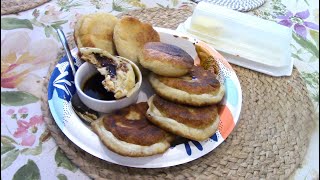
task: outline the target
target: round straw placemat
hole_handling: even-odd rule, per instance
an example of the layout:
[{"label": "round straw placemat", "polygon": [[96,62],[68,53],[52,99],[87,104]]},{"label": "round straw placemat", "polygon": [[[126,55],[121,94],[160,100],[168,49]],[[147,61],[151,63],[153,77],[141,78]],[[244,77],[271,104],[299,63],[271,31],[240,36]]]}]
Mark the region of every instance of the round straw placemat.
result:
[{"label": "round straw placemat", "polygon": [[51,1],[49,0],[1,0],[1,15],[10,14],[12,14],[27,10],[28,10],[41,5],[45,3]]},{"label": "round straw placemat", "polygon": [[[308,95],[308,91],[298,71],[295,67],[291,76],[278,78],[269,76],[237,66],[232,65],[238,76],[242,88],[243,96],[243,101],[240,119],[234,130],[224,142],[210,153],[198,159],[188,163],[172,167],[155,169],[142,169],[126,167],[106,162],[87,153],[71,142],[60,130],[53,119],[50,112],[47,101],[47,84],[54,66],[50,68],[48,76],[43,88],[42,108],[47,126],[56,142],[59,147],[64,151],[68,158],[90,177],[97,179],[103,178],[110,179],[127,179],[129,175],[131,179],[239,179],[283,179],[289,177],[300,164],[303,159],[309,144],[310,136],[313,129],[314,118],[314,107]],[[145,9],[128,12],[121,15],[131,15],[138,18],[143,21],[151,23],[155,26],[174,29],[189,16],[192,14],[191,10],[163,9],[156,8],[152,9]]]}]

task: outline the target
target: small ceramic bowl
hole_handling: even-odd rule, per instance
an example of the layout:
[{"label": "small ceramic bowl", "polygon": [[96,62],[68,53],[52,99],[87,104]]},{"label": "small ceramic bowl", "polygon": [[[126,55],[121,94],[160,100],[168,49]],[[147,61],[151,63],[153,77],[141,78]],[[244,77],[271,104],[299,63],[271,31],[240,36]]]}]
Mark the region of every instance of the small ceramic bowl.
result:
[{"label": "small ceramic bowl", "polygon": [[138,94],[139,94],[142,82],[142,76],[141,72],[135,63],[125,58],[121,57],[118,57],[130,63],[132,66],[134,70],[137,81],[132,93],[131,92],[131,96],[122,98],[118,100],[101,100],[93,98],[87,95],[83,92],[82,87],[83,87],[85,82],[92,76],[97,73],[99,73],[94,65],[91,64],[87,62],[84,63],[80,66],[75,75],[75,85],[77,93],[82,102],[87,106],[93,110],[104,113],[108,113],[128,106],[136,102],[138,98]]}]

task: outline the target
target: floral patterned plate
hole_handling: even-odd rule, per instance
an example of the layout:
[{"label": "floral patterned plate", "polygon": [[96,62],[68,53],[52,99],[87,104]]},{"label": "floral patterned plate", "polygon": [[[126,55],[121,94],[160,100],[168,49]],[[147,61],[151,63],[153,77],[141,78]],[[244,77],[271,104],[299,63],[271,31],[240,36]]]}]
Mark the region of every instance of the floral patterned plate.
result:
[{"label": "floral patterned plate", "polygon": [[[75,87],[72,72],[66,57],[62,58],[56,66],[51,76],[48,87],[48,101],[51,112],[57,124],[64,134],[74,143],[87,152],[97,157],[112,163],[131,167],[146,168],[156,168],[172,166],[189,162],[205,155],[213,150],[226,139],[233,129],[238,120],[240,114],[242,101],[242,93],[239,81],[233,69],[223,57],[216,51],[208,46],[204,43],[191,38],[172,30],[160,28],[154,28],[159,32],[160,36],[161,42],[172,44],[180,47],[190,54],[196,61],[200,62],[194,47],[194,43],[208,50],[216,59],[221,70],[218,76],[219,81],[226,87],[226,93],[224,98],[220,104],[219,115],[221,120],[219,128],[213,136],[202,142],[195,141],[191,141],[170,147],[165,153],[148,157],[141,157],[137,158],[125,157],[112,152],[105,147],[95,133],[85,123],[81,121],[72,108],[70,100],[75,91]],[[146,78],[144,78],[142,89],[139,95],[138,102],[145,101],[154,93]],[[81,61],[75,57],[75,63],[77,67],[81,66]],[[77,58],[77,49],[73,49],[72,55]]]}]

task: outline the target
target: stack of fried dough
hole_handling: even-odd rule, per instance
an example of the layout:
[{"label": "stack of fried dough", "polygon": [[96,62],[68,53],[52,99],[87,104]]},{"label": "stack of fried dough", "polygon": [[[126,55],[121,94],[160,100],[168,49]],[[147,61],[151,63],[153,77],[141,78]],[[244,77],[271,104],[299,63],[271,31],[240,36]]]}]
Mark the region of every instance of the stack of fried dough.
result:
[{"label": "stack of fried dough", "polygon": [[153,72],[149,76],[149,81],[157,94],[148,99],[149,108],[147,111],[147,118],[153,123],[170,133],[194,140],[201,141],[206,139],[213,135],[217,129],[219,124],[218,108],[216,104],[220,102],[224,95],[224,86],[217,80],[216,76],[213,72],[204,70],[202,67],[194,65],[194,60],[189,54],[182,49],[176,46],[159,42],[150,42],[145,44],[144,48],[141,52],[139,60],[141,65]]},{"label": "stack of fried dough", "polygon": [[147,102],[138,103],[104,116],[95,121],[91,124],[94,131],[102,141],[104,145],[114,152],[121,155],[135,157],[148,156],[163,153],[170,147],[170,143],[178,136],[193,140],[201,141],[207,139],[215,133],[218,127],[220,119],[219,118],[217,105],[222,99],[224,95],[224,88],[212,71],[208,71],[199,66],[195,66],[193,58],[186,52],[182,49],[176,46],[160,42],[159,34],[149,24],[143,23],[132,17],[124,17],[120,19],[106,13],[97,13],[83,16],[76,24],[74,36],[77,45],[79,49],[83,47],[90,47],[103,49],[113,55],[119,55],[128,59],[136,63],[140,68],[144,68],[151,71],[148,78],[156,94],[150,97]]}]

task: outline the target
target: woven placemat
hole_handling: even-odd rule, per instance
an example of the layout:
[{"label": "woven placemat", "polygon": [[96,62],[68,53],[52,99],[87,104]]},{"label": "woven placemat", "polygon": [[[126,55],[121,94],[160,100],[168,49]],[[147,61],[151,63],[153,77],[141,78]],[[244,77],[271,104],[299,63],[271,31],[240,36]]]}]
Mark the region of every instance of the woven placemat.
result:
[{"label": "woven placemat", "polygon": [[[51,67],[45,84],[43,88],[44,94],[42,100],[43,103],[42,108],[48,128],[59,147],[64,151],[68,158],[90,177],[97,179],[103,178],[112,179],[127,179],[129,175],[131,179],[219,179],[219,177],[225,177],[222,179],[284,179],[291,175],[300,164],[306,152],[313,127],[314,106],[309,98],[307,89],[299,73],[295,67],[291,77],[276,78],[259,73],[237,66],[232,65],[237,74],[243,91],[243,104],[239,122],[231,134],[223,143],[210,153],[196,160],[185,164],[167,168],[151,169],[146,169],[130,168],[109,163],[93,156],[85,152],[74,144],[60,131],[52,117],[47,102],[47,82],[50,76],[54,66]],[[192,13],[191,10],[186,10],[160,9],[150,9],[138,10],[125,13],[136,17],[145,22],[151,23],[155,26],[174,29]]]},{"label": "woven placemat", "polygon": [[28,10],[41,5],[45,3],[51,1],[49,0],[1,0],[1,15],[10,14],[12,14],[27,10]]}]

